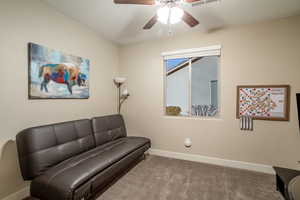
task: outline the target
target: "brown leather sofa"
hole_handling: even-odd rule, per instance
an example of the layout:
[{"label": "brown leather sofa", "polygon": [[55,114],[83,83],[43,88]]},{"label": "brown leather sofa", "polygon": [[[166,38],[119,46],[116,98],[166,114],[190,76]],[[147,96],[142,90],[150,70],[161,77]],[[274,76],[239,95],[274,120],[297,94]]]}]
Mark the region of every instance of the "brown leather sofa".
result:
[{"label": "brown leather sofa", "polygon": [[22,174],[24,180],[32,180],[30,188],[30,194],[32,199],[48,200],[84,200],[92,198],[98,191],[105,187],[123,171],[128,169],[131,164],[143,156],[145,151],[151,146],[150,140],[142,137],[127,137],[124,121],[121,115],[112,115],[110,116],[98,117],[91,120],[86,119],[55,124],[31,128],[24,130],[17,135],[16,139],[20,165]]}]

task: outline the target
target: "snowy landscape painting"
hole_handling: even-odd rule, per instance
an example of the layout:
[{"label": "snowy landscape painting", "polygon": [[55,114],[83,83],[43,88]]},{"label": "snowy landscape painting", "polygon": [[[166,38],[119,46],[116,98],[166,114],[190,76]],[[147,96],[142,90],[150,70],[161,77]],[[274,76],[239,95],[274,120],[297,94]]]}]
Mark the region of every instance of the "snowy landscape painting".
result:
[{"label": "snowy landscape painting", "polygon": [[29,98],[32,99],[85,99],[89,98],[89,70],[90,64],[89,60],[79,57],[65,54],[59,51],[54,50],[34,43],[29,43]]}]

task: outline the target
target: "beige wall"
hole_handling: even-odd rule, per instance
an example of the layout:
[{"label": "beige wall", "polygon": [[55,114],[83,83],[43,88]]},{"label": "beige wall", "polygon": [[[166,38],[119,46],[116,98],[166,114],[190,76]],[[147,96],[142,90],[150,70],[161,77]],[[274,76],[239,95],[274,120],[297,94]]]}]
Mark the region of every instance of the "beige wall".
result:
[{"label": "beige wall", "polygon": [[[0,142],[0,199],[26,186],[21,177],[18,166],[14,139],[17,132],[27,127],[50,123],[114,113],[115,109],[115,88],[111,79],[120,72],[128,78],[127,86],[132,94],[124,105],[123,110],[130,134],[151,137],[153,144],[153,148],[178,152],[192,153],[221,158],[296,168],[300,168],[296,161],[300,159],[300,138],[296,113],[295,92],[300,92],[300,55],[300,17],[289,18],[282,20],[254,25],[242,26],[214,31],[209,33],[193,33],[125,46],[120,49],[112,43],[98,37],[94,32],[74,21],[58,13],[53,9],[38,0],[0,0],[0,75],[0,121],[1,125]],[[163,116],[163,66],[161,52],[180,49],[201,47],[218,44],[223,45],[221,63],[221,102],[222,110],[220,119],[210,120],[168,117]],[[69,53],[87,58],[91,60],[90,83],[91,98],[87,100],[37,100],[31,101],[27,99],[27,42],[33,42]],[[291,122],[279,122],[255,121],[255,131],[247,133],[239,131],[239,122],[235,118],[235,106],[236,88],[237,84],[290,84],[292,88],[291,115]],[[183,147],[183,139],[190,136],[193,141],[193,147],[188,150]]]},{"label": "beige wall", "polygon": [[[296,163],[300,158],[300,135],[298,126],[295,97],[295,93],[300,91],[300,16],[252,25],[247,25],[217,30],[207,33],[196,32],[158,40],[149,41],[122,47],[120,53],[120,73],[128,78],[127,86],[131,94],[123,109],[130,134],[151,137],[153,144],[153,148],[177,152],[190,153],[226,159],[250,162],[271,165],[276,165],[300,169],[300,165]],[[161,52],[191,48],[222,44],[221,69],[220,73],[221,89],[221,118],[212,120],[197,119],[174,117],[167,117],[163,115],[163,65]],[[291,109],[290,122],[261,121],[254,121],[254,132],[243,132],[239,130],[239,121],[235,118],[236,106],[236,87],[240,84],[291,84]],[[192,149],[185,149],[183,143],[185,137],[191,137],[193,144]]]},{"label": "beige wall", "polygon": [[[18,190],[26,185],[22,180],[19,170],[17,160],[16,149],[14,139],[18,131],[27,127],[50,123],[90,117],[98,115],[110,114],[116,112],[115,97],[115,88],[111,79],[118,73],[118,47],[110,42],[100,38],[94,33],[78,23],[58,13],[53,9],[38,0],[0,0],[0,101],[0,199],[5,196]],[[27,55],[27,42],[34,42],[75,55],[90,59],[91,63],[90,72],[90,91],[91,97],[87,100],[27,100],[27,78],[28,74]]]}]

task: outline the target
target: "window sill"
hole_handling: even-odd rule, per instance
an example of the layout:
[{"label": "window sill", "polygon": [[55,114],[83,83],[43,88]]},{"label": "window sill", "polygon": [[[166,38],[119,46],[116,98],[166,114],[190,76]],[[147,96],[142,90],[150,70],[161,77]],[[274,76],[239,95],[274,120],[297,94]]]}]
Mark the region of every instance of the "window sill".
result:
[{"label": "window sill", "polygon": [[195,120],[206,120],[210,121],[213,120],[217,121],[221,121],[223,120],[220,115],[217,115],[213,117],[209,117],[193,116],[183,116],[185,115],[180,116],[176,116],[166,115],[164,113],[163,118],[168,119],[185,119],[190,120],[188,119]]}]

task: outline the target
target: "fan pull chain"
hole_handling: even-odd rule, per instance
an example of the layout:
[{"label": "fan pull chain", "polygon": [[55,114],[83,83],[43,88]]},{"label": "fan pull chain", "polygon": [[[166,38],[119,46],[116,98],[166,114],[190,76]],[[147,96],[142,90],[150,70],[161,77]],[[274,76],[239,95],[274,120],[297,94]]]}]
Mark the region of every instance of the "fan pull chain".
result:
[{"label": "fan pull chain", "polygon": [[171,24],[169,24],[168,27],[168,36],[172,36],[173,34]]}]

